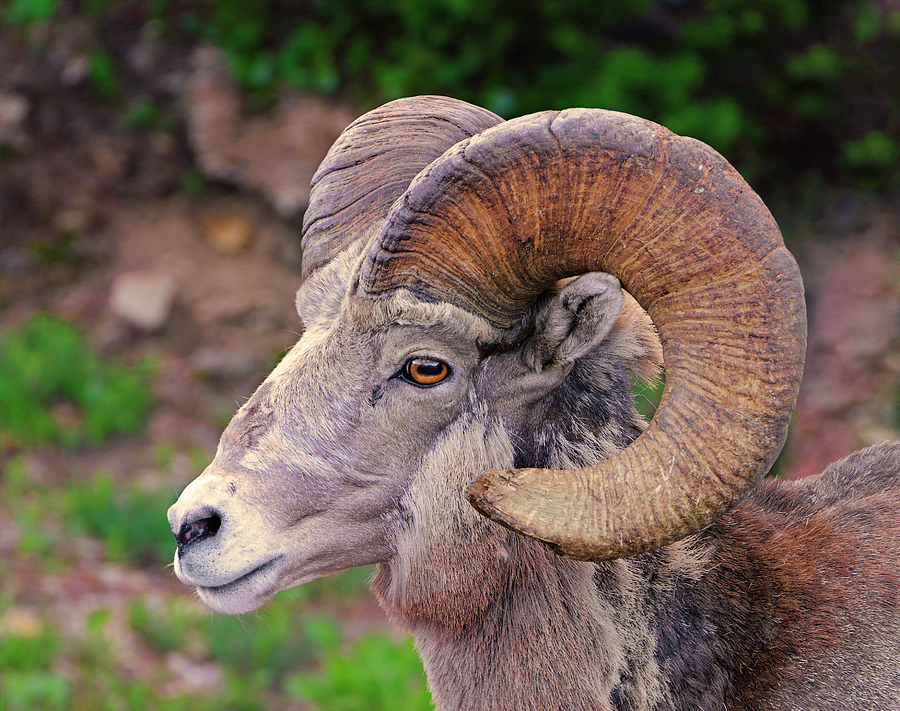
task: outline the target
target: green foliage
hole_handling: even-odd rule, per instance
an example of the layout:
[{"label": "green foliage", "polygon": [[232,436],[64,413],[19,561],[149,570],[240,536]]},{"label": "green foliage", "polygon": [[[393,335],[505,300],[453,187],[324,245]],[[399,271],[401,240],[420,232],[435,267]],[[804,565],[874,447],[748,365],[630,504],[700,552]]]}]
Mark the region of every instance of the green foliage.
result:
[{"label": "green foliage", "polygon": [[187,631],[187,616],[173,614],[172,605],[167,605],[165,609],[161,612],[149,607],[146,600],[138,598],[131,601],[128,608],[128,619],[129,627],[154,649],[162,653],[168,653],[180,649],[181,641]]},{"label": "green foliage", "polygon": [[148,644],[160,653],[167,653],[183,649],[187,646],[191,632],[196,628],[200,613],[199,607],[182,598],[171,598],[159,606],[150,605],[145,599],[137,598],[132,601],[128,608],[128,625],[135,632]]},{"label": "green foliage", "polygon": [[52,443],[70,447],[88,443],[97,445],[112,434],[137,433],[143,428],[152,399],[147,383],[147,373],[104,361],[91,351],[83,336],[71,324],[44,314],[40,314],[0,337],[0,441],[15,441],[25,445]]},{"label": "green foliage", "polygon": [[43,263],[49,265],[65,263],[73,260],[72,247],[75,235],[71,232],[65,230],[64,232],[56,234],[46,240],[34,243],[32,250],[35,256]]},{"label": "green foliage", "polygon": [[0,513],[12,513],[18,535],[16,554],[26,557],[36,555],[45,563],[51,562],[56,540],[56,532],[47,525],[47,496],[33,490],[29,483],[29,473],[23,460],[18,457],[11,459],[2,470],[2,489],[0,489]]},{"label": "green foliage", "polygon": [[38,555],[45,564],[53,562],[55,549],[61,538],[72,536],[92,536],[104,542],[107,561],[142,566],[162,566],[170,562],[174,549],[174,541],[166,521],[166,513],[174,498],[173,491],[148,491],[134,485],[120,487],[107,475],[98,475],[89,481],[69,484],[61,490],[49,491],[38,485],[30,483],[27,469],[21,458],[12,458],[2,470],[0,501],[13,518],[18,534],[17,554],[24,556]]},{"label": "green foliage", "polygon": [[652,419],[660,403],[665,384],[665,378],[664,376],[653,382],[638,382],[634,384],[632,390],[638,412],[648,421]]},{"label": "green foliage", "polygon": [[37,556],[45,566],[56,561],[53,560],[55,546],[57,538],[56,532],[47,525],[47,511],[39,501],[30,501],[16,511],[15,516],[16,525],[19,536],[16,552],[22,556]]},{"label": "green foliage", "polygon": [[244,674],[254,673],[262,675],[259,680],[262,685],[268,685],[291,669],[295,669],[311,659],[317,648],[317,638],[310,635],[310,625],[330,625],[338,637],[337,629],[331,619],[318,621],[307,619],[282,605],[274,605],[258,613],[257,617],[212,616],[202,621],[201,626],[203,637],[212,657],[227,667]]},{"label": "green foliage", "polygon": [[857,177],[858,183],[865,188],[874,189],[883,184],[892,184],[900,187],[900,174],[897,169],[900,162],[900,140],[880,131],[871,131],[859,139],[847,142],[843,147],[841,158],[842,164]]},{"label": "green foliage", "polygon": [[[72,703],[68,708],[72,711],[139,711],[150,708],[174,708],[163,702],[149,681],[141,680],[132,681],[124,678],[117,667],[116,648],[107,635],[107,628],[112,615],[109,608],[102,607],[92,611],[86,616],[84,641],[73,646],[72,653],[78,663],[79,675],[73,680]],[[187,704],[177,708],[191,708]]]},{"label": "green foliage", "polygon": [[109,476],[99,475],[87,483],[70,485],[62,492],[61,506],[66,528],[74,534],[93,536],[104,542],[108,559],[113,562],[141,565],[162,565],[170,561],[174,550],[174,541],[166,520],[166,512],[173,499],[172,493],[165,491],[152,492],[133,486],[122,490]]},{"label": "green foliage", "polygon": [[71,682],[63,676],[50,672],[25,672],[5,671],[1,673],[2,679],[0,686],[0,708],[4,711],[67,711],[71,708]]},{"label": "green foliage", "polygon": [[[281,595],[253,616],[204,616],[196,605],[187,606],[182,598],[154,605],[142,600],[133,601],[128,612],[129,626],[146,642],[159,652],[197,654],[198,640],[208,657],[222,665],[227,686],[217,701],[231,708],[263,709],[260,700],[267,691],[282,687],[292,696],[313,701],[324,709],[430,709],[420,661],[409,645],[398,645],[387,637],[375,636],[361,640],[348,654],[342,654],[342,636],[339,626],[332,618],[308,614],[300,598]],[[320,667],[325,670],[300,674],[295,671]],[[208,698],[211,708],[217,708],[213,698]]]},{"label": "green foliage", "polygon": [[[372,569],[364,567],[284,592],[256,614],[239,617],[211,615],[189,596],[136,598],[127,607],[127,625],[140,640],[161,656],[217,662],[222,668],[224,688],[199,695],[164,696],[156,681],[172,677],[163,665],[141,680],[123,679],[115,645],[108,638],[112,612],[102,607],[86,615],[83,640],[68,640],[44,629],[27,636],[0,635],[0,708],[12,711],[98,711],[157,709],[161,711],[213,711],[224,708],[246,711],[264,711],[273,695],[284,698],[290,673],[323,667],[330,669],[324,685],[310,687],[311,700],[326,695],[328,685],[358,708],[428,708],[420,665],[410,649],[398,651],[387,641],[366,642],[350,651],[349,661],[341,661],[342,633],[335,619],[309,613],[310,604],[329,607],[358,598]],[[119,488],[105,475],[52,492],[32,481],[22,458],[13,458],[3,469],[0,514],[11,513],[19,533],[21,549],[38,532],[43,536],[39,552],[43,560],[55,556],[56,565],[67,565],[56,549],[72,535],[94,535],[105,542],[109,559],[128,563],[162,565],[161,557],[169,558],[173,547],[164,512],[173,495],[152,494],[133,487]],[[68,679],[53,672],[60,663],[78,668],[78,676]],[[375,664],[356,679],[348,676],[347,667]],[[161,447],[156,454],[163,464],[172,460],[172,453]],[[0,596],[0,621],[11,602]],[[306,682],[291,682],[300,690]],[[31,522],[23,528],[23,516]]]},{"label": "green foliage", "polygon": [[50,671],[51,666],[60,652],[60,640],[50,632],[43,631],[33,636],[0,635],[0,707],[5,711],[62,711],[69,708],[71,684],[66,678]]},{"label": "green foliage", "polygon": [[336,51],[340,38],[336,33],[313,22],[304,22],[289,36],[276,57],[276,71],[290,85],[323,93],[332,93],[338,89],[340,80],[336,59]]},{"label": "green foliage", "polygon": [[322,658],[322,667],[320,671],[291,675],[285,679],[284,688],[293,697],[311,704],[322,711],[356,711],[363,708],[372,711],[425,711],[433,708],[426,684],[421,662],[412,645],[410,637],[400,644],[384,634],[371,634],[358,639],[349,654],[342,654],[336,645],[329,647]]},{"label": "green foliage", "polygon": [[859,140],[846,144],[843,157],[848,164],[855,167],[873,166],[896,167],[896,163],[900,155],[900,148],[895,140],[882,132],[872,131]]},{"label": "green foliage", "polygon": [[34,22],[50,20],[56,14],[58,6],[58,0],[10,0],[3,13],[3,19],[14,25],[27,25]]},{"label": "green foliage", "polygon": [[318,579],[309,583],[295,588],[286,595],[295,595],[298,600],[327,600],[346,603],[356,599],[367,590],[368,582],[373,573],[373,566],[366,566],[349,569],[338,574]]},{"label": "green foliage", "polygon": [[802,80],[806,79],[828,81],[838,78],[841,68],[841,58],[835,50],[822,44],[815,44],[804,51],[788,58],[786,66],[786,71],[789,77]]},{"label": "green foliage", "polygon": [[59,640],[52,634],[44,632],[31,637],[13,636],[3,637],[0,646],[0,671],[5,672],[14,671],[25,672],[48,671],[59,650]]},{"label": "green foliage", "polygon": [[163,120],[162,112],[158,106],[149,99],[145,97],[141,97],[130,104],[122,118],[122,124],[127,128],[131,130],[135,130],[143,128],[154,128],[160,126]]},{"label": "green foliage", "polygon": [[[601,3],[585,0],[312,0],[299,4],[283,0],[188,0],[182,3],[153,0],[134,10],[172,33],[207,39],[223,50],[233,75],[245,90],[249,109],[265,109],[275,102],[281,87],[348,96],[367,106],[402,96],[440,92],[484,106],[506,117],[572,106],[598,107],[638,114],[708,143],[721,152],[764,193],[781,196],[786,188],[801,191],[812,175],[867,189],[896,188],[896,171],[857,166],[852,160],[873,133],[900,142],[900,74],[890,70],[900,64],[900,13],[872,0],[696,0],[687,3],[644,0],[628,3]],[[1,17],[16,25],[78,12],[90,30],[89,77],[104,98],[119,100],[124,92],[118,76],[125,74],[101,39],[102,18],[117,9],[123,0],[89,0],[74,10],[57,6],[58,0],[12,0]],[[131,97],[122,119],[127,127],[159,126],[167,120],[149,98]],[[203,182],[189,173],[184,180],[187,193],[201,192]]]},{"label": "green foliage", "polygon": [[106,100],[117,99],[120,94],[119,83],[114,62],[110,55],[101,49],[96,49],[88,53],[89,69],[88,73],[93,83]]},{"label": "green foliage", "polygon": [[183,191],[188,197],[196,199],[202,196],[206,191],[206,182],[202,174],[197,169],[188,169],[182,176],[181,183],[181,187]]},{"label": "green foliage", "polygon": [[197,6],[189,27],[224,49],[235,77],[250,93],[252,105],[265,105],[280,84],[325,93],[344,92],[369,105],[414,93],[441,93],[463,98],[507,116],[570,106],[602,107],[640,115],[713,145],[756,182],[791,182],[800,171],[831,171],[867,187],[882,187],[891,181],[884,172],[848,170],[842,156],[872,131],[895,137],[896,103],[900,82],[879,69],[900,63],[900,46],[887,40],[900,22],[876,3],[828,0],[815,6],[807,0],[711,0],[683,5],[642,0],[634,3],[556,2],[541,0],[314,0],[302,8],[277,0],[250,5],[236,0],[210,0]]}]

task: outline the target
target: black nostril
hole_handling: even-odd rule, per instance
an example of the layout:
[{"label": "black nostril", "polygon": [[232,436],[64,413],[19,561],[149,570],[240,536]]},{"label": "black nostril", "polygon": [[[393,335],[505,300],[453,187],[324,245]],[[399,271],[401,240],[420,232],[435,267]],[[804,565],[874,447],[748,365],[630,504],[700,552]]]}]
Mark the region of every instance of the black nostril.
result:
[{"label": "black nostril", "polygon": [[214,514],[192,521],[184,523],[175,537],[180,549],[204,539],[214,536],[221,526],[221,519],[218,515]]}]

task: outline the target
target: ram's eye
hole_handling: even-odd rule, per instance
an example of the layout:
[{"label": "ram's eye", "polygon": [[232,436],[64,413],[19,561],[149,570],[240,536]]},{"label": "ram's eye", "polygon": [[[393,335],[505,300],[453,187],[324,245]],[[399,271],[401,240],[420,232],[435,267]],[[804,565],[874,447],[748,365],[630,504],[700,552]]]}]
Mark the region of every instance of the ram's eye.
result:
[{"label": "ram's eye", "polygon": [[428,358],[413,358],[406,362],[402,372],[403,378],[412,383],[421,386],[430,386],[438,384],[447,378],[450,373],[450,368],[448,364],[441,361]]}]

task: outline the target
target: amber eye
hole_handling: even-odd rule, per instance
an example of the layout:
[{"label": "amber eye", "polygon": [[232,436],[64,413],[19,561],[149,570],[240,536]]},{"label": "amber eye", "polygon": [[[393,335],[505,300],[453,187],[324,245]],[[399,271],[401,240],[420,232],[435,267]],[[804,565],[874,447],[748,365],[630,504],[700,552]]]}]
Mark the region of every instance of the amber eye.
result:
[{"label": "amber eye", "polygon": [[422,386],[430,386],[435,385],[446,379],[450,373],[450,367],[444,362],[428,358],[414,358],[406,362],[403,371],[403,377],[411,383]]}]

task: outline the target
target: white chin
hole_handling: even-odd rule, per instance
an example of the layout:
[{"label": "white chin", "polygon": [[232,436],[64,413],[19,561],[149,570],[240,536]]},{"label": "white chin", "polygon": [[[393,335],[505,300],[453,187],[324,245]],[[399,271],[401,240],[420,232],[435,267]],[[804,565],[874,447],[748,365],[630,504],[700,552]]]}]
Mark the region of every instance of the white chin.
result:
[{"label": "white chin", "polygon": [[242,614],[259,608],[274,596],[279,590],[276,584],[283,565],[283,558],[279,557],[229,583],[213,587],[196,586],[196,591],[201,600],[214,611],[226,614]]}]

